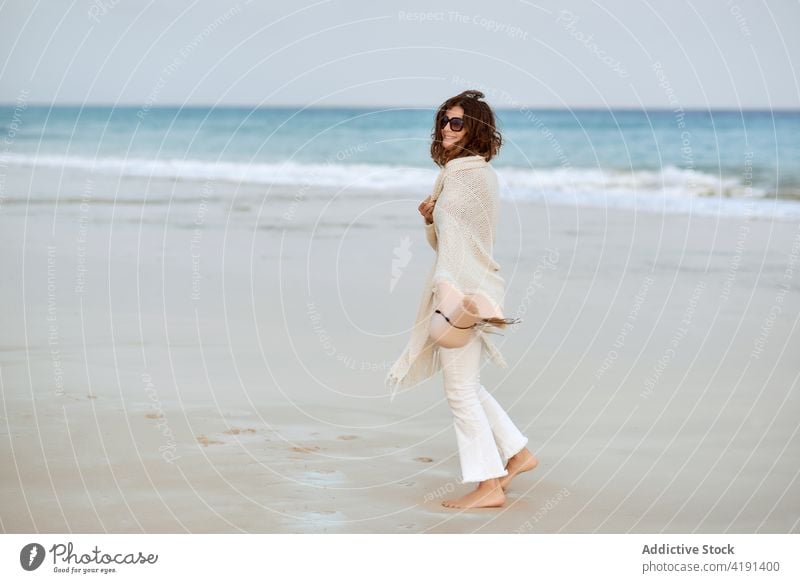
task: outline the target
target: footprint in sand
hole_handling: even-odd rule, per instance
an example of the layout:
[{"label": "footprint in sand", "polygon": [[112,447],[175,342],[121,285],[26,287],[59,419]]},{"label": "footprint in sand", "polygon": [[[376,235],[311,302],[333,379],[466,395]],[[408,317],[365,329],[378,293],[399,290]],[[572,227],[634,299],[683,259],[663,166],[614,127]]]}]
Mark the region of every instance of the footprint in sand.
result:
[{"label": "footprint in sand", "polygon": [[309,446],[305,447],[301,446],[296,446],[289,449],[292,451],[299,453],[310,453],[320,451],[320,446]]},{"label": "footprint in sand", "polygon": [[341,435],[337,437],[337,439],[344,440],[349,440],[358,439],[358,436],[356,435]]},{"label": "footprint in sand", "polygon": [[414,458],[414,462],[415,461],[426,463],[430,463],[434,461],[432,458],[423,456],[421,457]]},{"label": "footprint in sand", "polygon": [[145,415],[146,418],[151,419],[159,419],[163,417],[163,415],[159,413],[149,413]]},{"label": "footprint in sand", "polygon": [[401,482],[398,484],[407,487],[412,487],[417,483],[413,481],[407,481],[405,482]]},{"label": "footprint in sand", "polygon": [[200,435],[197,437],[197,441],[201,444],[206,447],[210,444],[222,444],[225,442],[210,439],[206,436],[204,435]]},{"label": "footprint in sand", "polygon": [[244,433],[256,433],[256,430],[252,428],[247,428],[243,429],[237,428],[232,428],[224,431],[225,434],[232,435],[238,435]]},{"label": "footprint in sand", "polygon": [[404,524],[399,524],[398,523],[397,528],[406,530],[410,530],[416,528],[416,524],[412,523],[402,523]]}]

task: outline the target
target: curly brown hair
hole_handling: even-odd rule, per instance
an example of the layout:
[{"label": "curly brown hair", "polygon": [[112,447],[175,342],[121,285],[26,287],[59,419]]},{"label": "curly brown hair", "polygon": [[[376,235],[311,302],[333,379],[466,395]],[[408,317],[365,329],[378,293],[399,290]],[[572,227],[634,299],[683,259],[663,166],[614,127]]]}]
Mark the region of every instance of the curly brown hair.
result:
[{"label": "curly brown hair", "polygon": [[[438,108],[434,120],[434,127],[431,135],[432,141],[430,150],[433,161],[440,167],[445,165],[449,161],[458,157],[474,155],[481,155],[488,162],[497,154],[502,144],[502,137],[495,124],[495,115],[488,103],[480,100],[484,98],[483,92],[475,90],[467,90],[448,99]],[[440,121],[446,114],[447,109],[455,106],[461,106],[464,111],[464,130],[467,139],[462,138],[452,149],[445,149],[442,143],[442,125]]]}]

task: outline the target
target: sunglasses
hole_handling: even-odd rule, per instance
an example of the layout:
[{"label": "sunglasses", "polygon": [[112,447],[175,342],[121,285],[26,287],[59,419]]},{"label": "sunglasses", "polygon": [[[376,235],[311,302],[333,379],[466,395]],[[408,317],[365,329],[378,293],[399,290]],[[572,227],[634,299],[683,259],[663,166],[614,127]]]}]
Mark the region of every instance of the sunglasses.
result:
[{"label": "sunglasses", "polygon": [[443,128],[449,123],[451,130],[455,132],[461,132],[464,128],[464,122],[463,118],[459,117],[448,118],[445,114],[440,120],[440,128]]}]

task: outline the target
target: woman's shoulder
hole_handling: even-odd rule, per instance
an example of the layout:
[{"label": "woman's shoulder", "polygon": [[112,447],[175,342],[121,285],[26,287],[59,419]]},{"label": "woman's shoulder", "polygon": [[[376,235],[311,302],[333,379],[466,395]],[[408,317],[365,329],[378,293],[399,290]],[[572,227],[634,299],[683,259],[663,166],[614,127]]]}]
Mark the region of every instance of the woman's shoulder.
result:
[{"label": "woman's shoulder", "polygon": [[468,170],[480,169],[490,167],[489,163],[482,155],[471,155],[467,156],[461,156],[448,161],[443,168],[446,174]]},{"label": "woman's shoulder", "polygon": [[449,170],[444,176],[444,188],[448,188],[464,189],[484,194],[492,194],[498,187],[498,181],[496,173],[494,169],[491,165],[481,158],[483,165],[471,165],[467,167],[457,167]]}]

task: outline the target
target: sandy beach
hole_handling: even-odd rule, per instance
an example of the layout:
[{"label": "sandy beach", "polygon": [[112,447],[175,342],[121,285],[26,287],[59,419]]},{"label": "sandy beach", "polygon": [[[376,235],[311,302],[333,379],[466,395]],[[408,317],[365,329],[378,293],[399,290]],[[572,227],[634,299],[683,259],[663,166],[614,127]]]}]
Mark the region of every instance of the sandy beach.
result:
[{"label": "sandy beach", "polygon": [[535,471],[515,478],[504,508],[460,511],[443,508],[439,502],[473,487],[460,484],[455,434],[439,376],[390,400],[382,378],[407,341],[426,271],[434,259],[415,208],[425,193],[298,188],[142,179],[125,180],[67,172],[57,195],[48,193],[58,171],[10,175],[0,213],[2,256],[0,370],[3,422],[0,426],[0,525],[5,532],[523,533],[662,532],[788,533],[800,531],[797,334],[800,229],[796,223],[744,216],[721,218],[503,201],[495,253],[507,282],[506,311],[524,322],[498,342],[510,368],[484,367],[481,379],[525,433],[541,463]]}]

